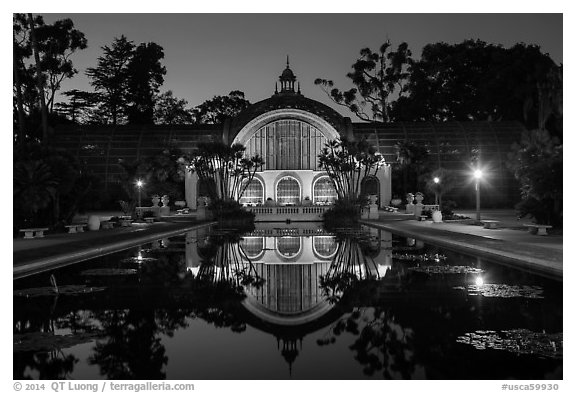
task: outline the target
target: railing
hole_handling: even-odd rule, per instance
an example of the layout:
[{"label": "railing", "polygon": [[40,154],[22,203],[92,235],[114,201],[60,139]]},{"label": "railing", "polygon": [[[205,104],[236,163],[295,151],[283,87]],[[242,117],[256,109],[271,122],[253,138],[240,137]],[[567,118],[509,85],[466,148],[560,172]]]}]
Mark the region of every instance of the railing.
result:
[{"label": "railing", "polygon": [[278,220],[291,219],[299,219],[303,221],[311,220],[312,221],[318,220],[324,212],[330,208],[330,206],[278,206],[274,207],[266,206],[247,206],[246,209],[256,214],[256,220],[260,219],[270,221],[274,218]]},{"label": "railing", "polygon": [[439,205],[423,205],[422,211],[438,211],[440,210]]}]

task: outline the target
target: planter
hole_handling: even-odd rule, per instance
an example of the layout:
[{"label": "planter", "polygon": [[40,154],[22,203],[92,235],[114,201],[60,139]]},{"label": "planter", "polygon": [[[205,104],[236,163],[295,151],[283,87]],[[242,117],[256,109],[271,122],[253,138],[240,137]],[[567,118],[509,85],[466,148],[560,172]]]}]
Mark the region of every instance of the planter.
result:
[{"label": "planter", "polygon": [[439,211],[434,211],[432,214],[432,219],[434,223],[437,223],[442,222],[442,213]]},{"label": "planter", "polygon": [[397,207],[401,205],[402,201],[400,198],[395,198],[390,201],[390,202],[392,206]]},{"label": "planter", "polygon": [[87,223],[89,231],[96,231],[100,229],[100,217],[95,215],[92,215],[88,217],[88,219]]}]

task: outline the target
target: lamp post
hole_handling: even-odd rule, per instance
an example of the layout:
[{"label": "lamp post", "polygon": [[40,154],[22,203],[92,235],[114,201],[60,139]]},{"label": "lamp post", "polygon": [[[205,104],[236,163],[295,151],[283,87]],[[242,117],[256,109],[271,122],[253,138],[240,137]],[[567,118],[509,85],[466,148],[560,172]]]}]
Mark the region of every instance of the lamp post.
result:
[{"label": "lamp post", "polygon": [[[437,188],[438,186],[436,186],[435,189],[435,204],[438,205],[439,203],[438,196],[438,192]],[[440,183],[440,178],[438,177],[434,177],[433,180],[433,182],[437,185]]]},{"label": "lamp post", "polygon": [[476,169],[474,172],[475,183],[476,197],[476,220],[479,221],[481,220],[480,205],[480,181],[483,175],[482,171],[480,169]]},{"label": "lamp post", "polygon": [[144,183],[143,182],[141,179],[138,179],[136,183],[136,184],[138,191],[138,201],[139,213],[141,210],[141,191]]}]

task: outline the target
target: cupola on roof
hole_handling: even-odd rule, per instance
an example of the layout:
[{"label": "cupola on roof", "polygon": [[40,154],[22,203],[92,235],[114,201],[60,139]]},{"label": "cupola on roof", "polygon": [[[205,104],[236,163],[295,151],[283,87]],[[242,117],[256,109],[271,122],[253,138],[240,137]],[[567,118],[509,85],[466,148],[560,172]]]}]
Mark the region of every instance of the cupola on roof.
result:
[{"label": "cupola on roof", "polygon": [[[294,94],[296,93],[294,88],[296,77],[292,70],[290,68],[288,55],[287,58],[286,67],[279,78],[281,86],[280,94]],[[298,90],[297,94],[300,94],[300,88],[298,84]],[[276,89],[275,94],[279,94],[277,88]]]}]

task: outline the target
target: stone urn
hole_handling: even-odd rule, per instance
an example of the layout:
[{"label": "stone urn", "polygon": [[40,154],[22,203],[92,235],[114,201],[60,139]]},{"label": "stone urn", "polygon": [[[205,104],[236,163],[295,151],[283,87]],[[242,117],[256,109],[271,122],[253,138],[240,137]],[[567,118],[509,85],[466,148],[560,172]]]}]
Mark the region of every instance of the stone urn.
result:
[{"label": "stone urn", "polygon": [[160,202],[160,197],[158,195],[154,195],[151,200],[152,200],[152,206],[154,207],[158,207],[158,206]]},{"label": "stone urn", "polygon": [[162,195],[161,201],[163,205],[163,207],[167,207],[169,203],[169,199],[168,195],[164,195],[163,197]]},{"label": "stone urn", "polygon": [[409,192],[406,196],[407,203],[408,205],[413,204],[414,200],[414,194],[410,193]]},{"label": "stone urn", "polygon": [[422,204],[423,198],[424,200],[424,195],[422,193],[418,192],[417,192],[415,196],[416,203],[418,204]]},{"label": "stone urn", "polygon": [[92,215],[88,217],[88,219],[87,223],[89,231],[96,231],[100,229],[100,217],[95,215]]},{"label": "stone urn", "polygon": [[442,222],[442,215],[441,211],[437,210],[436,210],[432,212],[432,220],[435,224],[436,223]]}]

